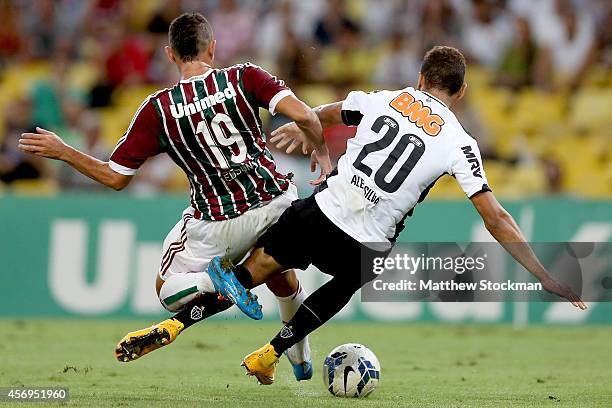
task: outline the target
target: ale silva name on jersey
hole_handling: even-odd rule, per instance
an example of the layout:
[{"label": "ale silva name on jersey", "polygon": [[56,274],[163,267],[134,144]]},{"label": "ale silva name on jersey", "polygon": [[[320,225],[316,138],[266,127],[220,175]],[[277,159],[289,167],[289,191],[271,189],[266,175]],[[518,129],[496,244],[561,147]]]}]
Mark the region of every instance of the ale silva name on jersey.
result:
[{"label": "ale silva name on jersey", "polygon": [[374,204],[376,204],[379,202],[380,198],[373,189],[367,186],[363,178],[357,175],[353,175],[351,180],[351,184],[359,188],[363,191],[364,198]]}]

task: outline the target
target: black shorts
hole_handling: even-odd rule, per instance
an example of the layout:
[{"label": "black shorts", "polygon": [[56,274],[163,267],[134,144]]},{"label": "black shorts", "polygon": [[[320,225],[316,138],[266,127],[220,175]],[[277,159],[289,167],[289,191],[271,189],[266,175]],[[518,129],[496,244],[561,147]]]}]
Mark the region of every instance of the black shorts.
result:
[{"label": "black shorts", "polygon": [[[258,240],[254,247],[263,247],[265,253],[271,256],[286,269],[294,268],[305,269],[312,264],[328,275],[348,277],[357,282],[361,281],[363,273],[361,266],[364,262],[364,256],[371,256],[367,248],[342,230],[327,218],[317,204],[313,193],[309,198],[296,200],[285,210],[276,223],[271,226]],[[379,257],[381,252],[376,253]]]}]

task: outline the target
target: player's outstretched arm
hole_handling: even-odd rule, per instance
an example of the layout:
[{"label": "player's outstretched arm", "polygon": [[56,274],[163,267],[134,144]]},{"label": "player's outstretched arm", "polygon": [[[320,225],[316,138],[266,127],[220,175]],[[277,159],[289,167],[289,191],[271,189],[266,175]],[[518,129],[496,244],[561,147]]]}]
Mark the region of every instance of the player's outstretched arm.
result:
[{"label": "player's outstretched arm", "polygon": [[[311,185],[319,185],[332,170],[331,161],[329,157],[329,153],[322,134],[322,127],[319,119],[316,113],[307,105],[293,95],[289,95],[279,101],[275,110],[295,121],[290,123],[295,129],[294,134],[295,138],[287,141],[292,143],[286,150],[289,154],[297,147],[301,145],[303,154],[311,154],[311,171],[315,172],[317,164],[321,167],[320,176],[315,180],[310,181]],[[272,137],[270,142],[275,143]],[[280,149],[285,144],[278,146]]]},{"label": "player's outstretched arm", "polygon": [[56,134],[37,126],[36,133],[23,133],[19,141],[19,148],[24,152],[39,156],[63,161],[71,166],[83,174],[104,185],[116,190],[120,190],[126,187],[129,183],[132,177],[120,174],[112,170],[109,166],[108,162],[103,162],[68,145]]},{"label": "player's outstretched arm", "polygon": [[324,146],[324,141],[322,133],[322,127],[319,118],[311,108],[292,94],[280,100],[276,106],[276,111],[279,112],[293,120],[296,126],[301,132],[303,136],[301,142],[307,143],[315,149]]},{"label": "player's outstretched arm", "polygon": [[588,308],[579,297],[567,286],[555,280],[542,265],[525,239],[518,226],[510,214],[504,209],[491,192],[482,192],[472,197],[471,201],[481,216],[487,229],[496,240],[522,265],[531,273],[539,279],[544,289],[568,300],[575,306],[583,310]]},{"label": "player's outstretched arm", "polygon": [[[271,133],[270,142],[274,144],[277,148],[281,149],[285,147],[288,154],[292,153],[297,147],[301,146],[303,154],[308,154],[312,149],[300,128],[296,123],[291,122],[280,127]],[[342,101],[316,107],[312,110],[318,118],[323,129],[333,126],[343,124],[342,115]]]}]

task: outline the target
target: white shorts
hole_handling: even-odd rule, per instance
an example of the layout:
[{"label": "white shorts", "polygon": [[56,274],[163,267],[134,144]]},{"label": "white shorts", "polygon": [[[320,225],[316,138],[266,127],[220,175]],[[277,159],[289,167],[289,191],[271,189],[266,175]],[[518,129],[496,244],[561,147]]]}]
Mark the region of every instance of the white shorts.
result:
[{"label": "white shorts", "polygon": [[182,219],[174,226],[165,239],[163,246],[163,255],[159,274],[162,280],[166,280],[174,274],[197,273],[205,271],[210,261],[216,256],[227,256],[235,263],[239,263],[252,248],[261,235],[274,223],[291,203],[298,198],[297,188],[291,183],[287,191],[260,207],[249,210],[245,213],[235,218],[223,221],[217,221],[199,220],[193,217],[194,209],[190,206],[183,213]]}]

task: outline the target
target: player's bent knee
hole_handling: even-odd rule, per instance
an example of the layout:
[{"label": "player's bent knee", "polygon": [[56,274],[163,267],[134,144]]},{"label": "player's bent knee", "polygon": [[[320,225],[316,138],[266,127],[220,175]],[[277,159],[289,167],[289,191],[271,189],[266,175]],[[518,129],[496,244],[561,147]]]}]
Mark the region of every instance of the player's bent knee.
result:
[{"label": "player's bent knee", "polygon": [[295,272],[293,269],[291,269],[281,274],[275,275],[266,282],[267,287],[277,296],[284,297],[293,295],[299,288],[299,282]]},{"label": "player's bent knee", "polygon": [[169,277],[162,285],[159,294],[159,300],[165,309],[171,312],[177,312],[183,309],[184,306],[193,300],[199,293],[199,291],[195,285],[193,285],[193,279],[186,274],[178,274]]},{"label": "player's bent knee", "polygon": [[273,257],[265,253],[264,248],[260,247],[255,249],[243,264],[250,272],[253,278],[254,285],[256,286],[267,281],[275,275],[279,274],[285,270]]}]

